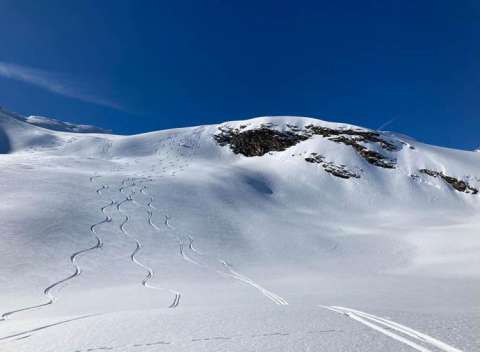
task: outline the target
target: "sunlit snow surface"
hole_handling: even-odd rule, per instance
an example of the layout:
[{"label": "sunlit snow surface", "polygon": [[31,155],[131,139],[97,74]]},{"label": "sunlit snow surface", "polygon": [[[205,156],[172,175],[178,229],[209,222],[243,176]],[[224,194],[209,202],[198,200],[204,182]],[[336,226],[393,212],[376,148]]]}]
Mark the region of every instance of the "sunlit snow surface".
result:
[{"label": "sunlit snow surface", "polygon": [[[466,176],[477,186],[480,175],[480,154],[429,146],[402,136],[388,135],[404,142],[405,147],[395,153],[398,168],[389,170],[369,165],[350,148],[316,136],[284,151],[251,158],[236,155],[227,147],[220,147],[212,140],[218,126],[203,126],[124,137],[105,134],[80,134],[47,130],[18,120],[2,111],[0,117],[0,294],[0,352],[151,351],[479,351],[480,195],[458,193],[440,179],[413,179],[410,175],[422,168],[430,168],[460,177]],[[328,158],[363,170],[360,179],[339,179],[303,159],[310,152],[320,152]],[[232,122],[230,126],[248,125],[250,129],[268,121],[281,129],[285,124],[342,126],[312,119],[285,117]]]}]

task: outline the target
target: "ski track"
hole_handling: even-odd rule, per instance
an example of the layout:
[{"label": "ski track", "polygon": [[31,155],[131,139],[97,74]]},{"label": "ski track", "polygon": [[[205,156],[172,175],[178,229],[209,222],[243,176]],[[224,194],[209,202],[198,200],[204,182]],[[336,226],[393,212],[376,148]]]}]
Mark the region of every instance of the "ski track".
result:
[{"label": "ski track", "polygon": [[[253,280],[242,274],[234,270],[231,264],[227,263],[224,259],[218,258],[217,257],[217,261],[221,264],[225,271],[215,270],[219,275],[229,277],[242,282],[253,287],[259,291],[265,296],[273,302],[278,305],[288,305],[287,301],[278,295],[268,290],[257,283]],[[178,235],[175,237],[179,238],[180,244],[180,252],[183,258],[187,261],[193,264],[203,267],[209,268],[208,264],[201,263],[193,259],[185,254],[185,241]],[[187,247],[193,251],[201,256],[206,256],[193,247],[193,237],[189,235],[188,238],[189,242]],[[170,225],[169,221],[170,217],[165,215],[165,221],[164,223],[170,230],[175,231],[174,227]]]},{"label": "ski track", "polygon": [[[47,297],[47,302],[10,311],[0,315],[0,321],[5,321],[9,317],[17,313],[33,310],[53,304],[58,298],[51,292],[57,287],[81,275],[82,270],[77,261],[79,257],[89,252],[103,247],[103,241],[96,231],[97,227],[103,224],[112,222],[112,218],[106,214],[106,209],[113,206],[124,217],[120,225],[121,232],[135,243],[135,248],[130,255],[130,261],[144,270],[146,274],[141,283],[146,288],[157,290],[166,290],[174,294],[174,299],[169,308],[176,308],[179,304],[181,295],[178,291],[159,287],[148,284],[155,274],[152,268],[136,258],[143,246],[139,239],[130,234],[125,227],[131,218],[122,209],[122,205],[128,202],[134,203],[147,210],[147,222],[155,231],[163,232],[152,220],[155,208],[154,204],[154,198],[147,193],[147,186],[139,184],[153,180],[149,177],[141,179],[129,177],[122,181],[118,191],[126,196],[124,200],[118,201],[111,199],[109,203],[100,208],[101,213],[105,215],[105,219],[90,226],[90,232],[96,241],[94,245],[75,252],[69,258],[74,271],[71,275],[53,283],[44,289],[43,295]],[[425,344],[445,352],[464,352],[459,349],[430,336],[408,327],[390,320],[354,309],[338,306],[319,306],[336,313],[341,314],[414,349],[421,352],[434,352],[419,343]],[[181,257],[186,261],[200,267],[214,269],[209,265],[194,259],[188,255],[187,250],[200,257],[212,259],[221,264],[223,270],[215,270],[217,274],[235,279],[256,289],[271,301],[278,305],[289,305],[286,300],[274,293],[266,289],[248,277],[234,270],[233,266],[224,259],[210,257],[193,247],[194,239],[191,235],[180,235],[170,223],[170,215],[165,215],[164,225],[173,235],[167,235],[177,240]],[[22,332],[0,337],[0,341],[9,341],[15,338],[20,339],[29,337],[34,332],[78,320],[88,318],[99,314],[91,314],[60,321]],[[183,165],[170,160],[171,176],[175,176],[178,171],[184,170],[198,145],[193,141],[192,145],[185,143],[177,145],[186,148],[186,153],[180,152],[180,156],[184,158]],[[167,157],[177,141],[182,142],[177,136],[170,136],[165,143],[170,149],[165,148]],[[149,197],[148,204],[142,204],[133,197],[137,192]],[[111,187],[103,183],[95,192],[100,196]],[[101,176],[91,176],[89,181],[96,184],[96,179]],[[192,339],[194,341],[225,338],[216,338]],[[283,335],[278,332],[273,335]],[[162,164],[164,159],[159,158]],[[129,194],[125,192],[130,189]]]},{"label": "ski track", "polygon": [[195,248],[193,245],[194,240],[192,236],[189,235],[188,237],[189,239],[189,245],[188,245],[190,250],[195,253],[201,256],[205,255],[204,254]]},{"label": "ski track", "polygon": [[[177,240],[179,248],[179,253],[184,260],[188,262],[197,266],[204,267],[208,267],[208,266],[199,262],[195,260],[189,256],[188,255],[185,250],[185,241],[183,237],[177,234],[174,227],[170,225],[169,221],[170,217],[171,216],[165,215],[164,219],[164,225],[172,232],[174,236]],[[189,248],[189,246],[186,247]]]},{"label": "ski track", "polygon": [[116,204],[117,203],[113,200],[111,200],[109,204],[106,205],[101,207],[101,212],[105,215],[106,215],[105,212],[105,210],[109,207],[115,206]]},{"label": "ski track", "polygon": [[[71,263],[74,268],[74,272],[70,275],[60,280],[53,283],[44,289],[43,294],[47,299],[47,301],[43,303],[14,310],[3,313],[0,317],[0,321],[5,321],[11,316],[18,313],[33,310],[51,305],[57,300],[57,296],[53,295],[52,290],[58,286],[71,280],[81,275],[82,271],[77,262],[77,258],[82,255],[91,251],[102,248],[103,244],[102,240],[96,232],[95,228],[100,225],[106,223],[111,222],[111,217],[107,216],[103,220],[90,226],[90,231],[97,242],[92,246],[73,253],[69,258]],[[100,195],[100,190],[108,188],[105,185],[96,190],[96,193]],[[90,181],[93,183],[96,177],[90,177]]]},{"label": "ski track", "polygon": [[[61,325],[78,320],[80,320],[88,318],[99,315],[100,314],[89,314],[91,315],[86,315],[78,317],[60,321],[58,322],[52,323],[28,330],[6,336],[0,337],[0,341],[4,341],[6,342],[11,339],[16,338],[17,340],[31,336],[31,335],[27,335],[27,334],[31,334],[38,331],[46,329],[52,327]],[[26,335],[28,336],[22,336]]]},{"label": "ski track", "polygon": [[[169,216],[166,214],[164,224],[172,233],[178,244],[179,248],[179,252],[184,260],[190,263],[201,267],[205,267],[205,265],[200,263],[189,256],[188,255],[185,250],[185,239],[176,233],[174,228],[169,224],[168,219],[169,221]],[[157,210],[153,205],[154,198],[150,196],[149,200],[146,206],[137,202],[138,201],[134,200],[139,206],[146,207],[147,213],[147,220],[148,224],[154,228],[155,230],[160,232],[162,230],[152,221],[153,215],[153,210]],[[193,239],[189,235],[189,242],[186,248],[192,248]],[[145,195],[149,195],[146,192],[146,188],[145,186],[139,191]]]},{"label": "ski track", "polygon": [[[160,287],[154,286],[148,283],[155,275],[153,269],[137,259],[137,255],[143,247],[143,246],[139,239],[129,234],[125,227],[125,226],[129,221],[130,219],[127,214],[124,213],[121,208],[122,204],[130,201],[144,207],[133,198],[133,194],[135,194],[135,190],[132,190],[130,194],[123,200],[117,203],[116,207],[119,213],[123,215],[124,219],[120,225],[120,229],[123,234],[127,237],[134,241],[136,245],[134,250],[130,255],[130,260],[135,264],[143,269],[147,273],[141,283],[145,287],[150,289],[159,290],[166,290],[174,295],[174,299],[168,308],[177,308],[180,302],[181,293],[177,291],[171,289],[167,289]],[[125,183],[122,182],[122,186],[120,192],[124,193],[124,190],[130,186],[125,186]],[[130,187],[135,187],[136,183],[133,181]],[[144,189],[142,186],[140,192],[145,193]],[[149,219],[149,223],[151,223],[151,219]]]},{"label": "ski track", "polygon": [[335,308],[342,310],[348,310],[360,316],[371,320],[403,333],[418,340],[428,343],[446,352],[462,352],[461,350],[447,344],[437,339],[408,327],[390,320],[383,318],[367,313],[352,309],[341,307],[336,305]]},{"label": "ski track", "polygon": [[251,286],[255,288],[261,292],[265,296],[276,304],[279,305],[288,305],[288,302],[284,299],[276,294],[266,289],[251,279],[242,274],[239,273],[234,270],[231,264],[227,263],[224,259],[218,259],[218,260],[228,272],[226,274],[233,278]]},{"label": "ski track", "polygon": [[[265,296],[276,304],[279,305],[288,305],[288,302],[284,299],[276,294],[266,289],[248,277],[233,270],[233,267],[224,260],[220,258],[216,258],[225,270],[224,271],[216,270],[217,274],[235,279],[253,287],[261,292]],[[164,225],[174,234],[178,241],[180,254],[184,260],[197,266],[209,268],[209,265],[197,261],[187,254],[187,250],[201,257],[206,256],[206,255],[196,249],[193,245],[194,240],[192,236],[188,235],[185,237],[177,234],[174,227],[169,224],[170,215],[165,215]],[[200,147],[199,139],[203,129],[199,128],[194,132],[194,136],[191,140],[179,139],[179,146],[183,147],[186,151],[184,154],[181,150],[180,155],[185,158],[184,164],[177,168],[179,172],[188,166],[188,161],[193,158],[196,149]],[[172,136],[167,139],[165,145],[170,145],[169,148],[172,149],[171,144],[174,144],[178,138],[176,136]],[[150,214],[149,222],[156,230],[158,227],[152,223]],[[155,209],[152,205],[153,199],[151,198],[148,207]],[[171,175],[175,176],[177,170],[173,170]],[[164,158],[159,158],[160,162],[164,162]],[[143,189],[139,192],[145,194],[145,189]],[[159,147],[157,150],[157,156],[160,150]],[[167,149],[166,153],[168,156],[169,152]],[[171,161],[169,165],[173,165]]]},{"label": "ski track", "polygon": [[403,343],[421,352],[432,352],[432,350],[420,345],[414,341],[408,339],[393,332],[394,331],[398,332],[424,344],[428,344],[445,352],[463,352],[463,351],[430,336],[398,323],[394,322],[390,320],[357,310],[338,306],[320,306],[326,309],[342,314],[390,337],[393,339]]}]

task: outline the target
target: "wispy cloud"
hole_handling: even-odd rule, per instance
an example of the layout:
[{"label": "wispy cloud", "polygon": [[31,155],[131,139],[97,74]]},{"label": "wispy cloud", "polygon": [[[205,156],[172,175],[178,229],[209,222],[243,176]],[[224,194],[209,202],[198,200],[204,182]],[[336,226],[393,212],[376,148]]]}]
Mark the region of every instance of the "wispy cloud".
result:
[{"label": "wispy cloud", "polygon": [[0,61],[0,76],[6,78],[24,82],[43,88],[51,92],[79,100],[120,110],[126,110],[121,105],[114,101],[100,97],[96,94],[82,82],[75,78],[64,74],[39,69]]}]

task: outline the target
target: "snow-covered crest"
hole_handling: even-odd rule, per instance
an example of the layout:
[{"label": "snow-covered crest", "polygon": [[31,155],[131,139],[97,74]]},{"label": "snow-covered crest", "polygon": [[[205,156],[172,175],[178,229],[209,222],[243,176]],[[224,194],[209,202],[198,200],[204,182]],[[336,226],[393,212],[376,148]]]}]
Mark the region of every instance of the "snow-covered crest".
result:
[{"label": "snow-covered crest", "polygon": [[61,121],[56,119],[40,116],[29,116],[25,118],[25,121],[33,125],[57,131],[71,132],[80,133],[106,133],[110,132],[110,131],[94,126],[90,125],[78,124],[74,124],[67,122]]}]

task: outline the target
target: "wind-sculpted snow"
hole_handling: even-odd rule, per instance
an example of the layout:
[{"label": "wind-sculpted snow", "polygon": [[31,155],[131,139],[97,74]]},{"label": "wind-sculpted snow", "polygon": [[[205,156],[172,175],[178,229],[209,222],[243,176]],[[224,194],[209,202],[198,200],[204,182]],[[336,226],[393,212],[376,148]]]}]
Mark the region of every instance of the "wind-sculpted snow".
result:
[{"label": "wind-sculpted snow", "polygon": [[0,111],[1,148],[0,257],[0,348],[1,352],[149,351],[153,350],[190,351],[396,351],[451,352],[479,350],[475,321],[479,319],[477,303],[480,274],[480,195],[480,154],[431,146],[399,134],[375,131],[350,125],[296,117],[267,117],[129,136],[54,131],[29,124],[11,113]]}]

